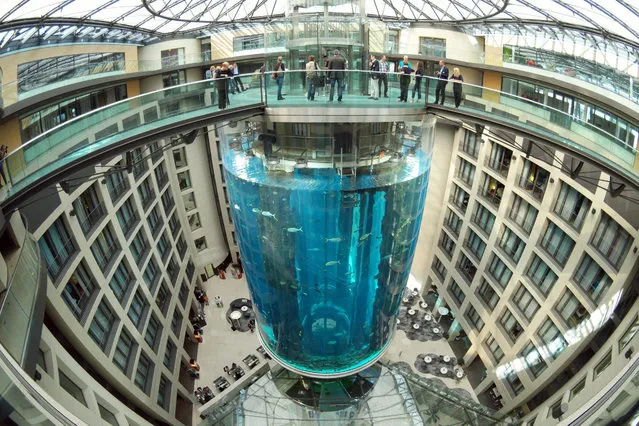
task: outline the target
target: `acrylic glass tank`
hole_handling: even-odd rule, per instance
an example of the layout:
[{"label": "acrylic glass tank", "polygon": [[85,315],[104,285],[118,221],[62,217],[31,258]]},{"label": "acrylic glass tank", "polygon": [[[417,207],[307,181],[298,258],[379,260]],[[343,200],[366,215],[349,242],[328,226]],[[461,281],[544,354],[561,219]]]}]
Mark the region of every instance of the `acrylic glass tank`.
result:
[{"label": "acrylic glass tank", "polygon": [[[241,258],[256,313],[259,336],[266,350],[284,366],[303,375],[326,378],[345,376],[366,368],[380,357],[394,335],[401,299],[410,271],[423,211],[431,159],[433,122],[426,120],[418,122],[323,124],[278,124],[250,123],[233,128],[226,127],[220,135],[227,188]],[[296,136],[295,126],[304,126],[306,136]]]}]

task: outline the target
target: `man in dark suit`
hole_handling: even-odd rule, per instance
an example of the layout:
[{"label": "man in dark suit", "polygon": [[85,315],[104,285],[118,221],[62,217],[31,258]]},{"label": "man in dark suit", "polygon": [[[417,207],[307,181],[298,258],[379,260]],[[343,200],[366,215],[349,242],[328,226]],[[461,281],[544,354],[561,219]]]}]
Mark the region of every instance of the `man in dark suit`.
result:
[{"label": "man in dark suit", "polygon": [[333,58],[329,62],[328,67],[329,73],[329,77],[331,81],[331,86],[330,91],[329,102],[333,102],[335,85],[337,82],[337,88],[338,102],[342,103],[342,94],[343,90],[345,73],[345,61],[340,55],[339,50],[335,50]]},{"label": "man in dark suit", "polygon": [[441,93],[441,105],[443,105],[445,100],[445,89],[448,81],[449,75],[449,70],[446,66],[444,60],[440,60],[439,63],[440,67],[440,71],[436,72],[436,76],[439,77],[439,80],[436,87],[436,95],[435,104],[439,103],[440,95]]}]

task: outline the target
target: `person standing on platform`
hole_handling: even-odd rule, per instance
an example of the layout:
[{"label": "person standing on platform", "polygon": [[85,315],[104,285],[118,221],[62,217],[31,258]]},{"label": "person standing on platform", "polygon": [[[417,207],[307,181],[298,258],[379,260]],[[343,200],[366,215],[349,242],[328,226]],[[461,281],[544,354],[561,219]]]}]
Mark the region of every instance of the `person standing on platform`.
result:
[{"label": "person standing on platform", "polygon": [[381,87],[383,83],[384,89],[383,96],[388,99],[388,79],[389,65],[385,55],[382,55],[381,59],[379,62],[379,68],[380,74],[379,72],[378,87],[378,94],[382,94]]},{"label": "person standing on platform", "polygon": [[239,93],[243,91],[245,91],[245,89],[241,80],[239,76],[239,70],[238,66],[236,62],[234,62],[233,65],[233,75],[234,75],[233,79],[235,83],[237,92]]},{"label": "person standing on platform", "polygon": [[375,55],[371,55],[369,63],[370,79],[370,88],[371,93],[369,99],[379,100],[379,85],[378,81],[379,77],[380,64]]},{"label": "person standing on platform", "polygon": [[436,72],[436,76],[440,78],[439,79],[436,88],[436,95],[435,104],[439,103],[440,97],[441,94],[441,105],[443,105],[445,100],[445,91],[449,76],[449,69],[447,68],[444,60],[440,60],[439,64],[440,66],[440,71]]},{"label": "person standing on platform", "polygon": [[398,72],[400,73],[400,96],[397,102],[407,102],[409,85],[410,85],[411,75],[414,71],[411,64],[408,59],[408,56],[404,55],[402,62],[400,60]]},{"label": "person standing on platform", "polygon": [[453,87],[453,91],[455,102],[455,108],[459,108],[461,102],[462,96],[462,86],[461,82],[464,81],[463,77],[460,72],[459,68],[455,67],[453,69],[453,74],[449,79],[454,81]]},{"label": "person standing on platform", "polygon": [[319,67],[315,61],[314,55],[310,55],[308,58],[308,61],[306,65],[306,75],[307,97],[307,101],[314,101],[316,85],[319,79]]},{"label": "person standing on platform", "polygon": [[232,72],[229,68],[229,62],[224,62],[221,66],[215,70],[216,85],[218,92],[218,101],[219,109],[225,109],[229,103],[228,94],[228,89],[229,81],[232,77]]},{"label": "person standing on platform", "polygon": [[342,103],[342,96],[343,92],[346,62],[340,55],[340,51],[335,49],[333,58],[329,62],[328,67],[329,73],[329,77],[331,81],[331,85],[329,98],[329,102],[333,102],[335,88],[335,84],[337,84],[337,90],[338,102]]},{"label": "person standing on platform", "polygon": [[417,102],[421,101],[421,86],[424,73],[424,69],[422,63],[418,63],[418,65],[417,69],[415,73],[415,81],[412,93],[412,96],[411,103],[415,102],[415,95],[417,92],[418,98]]},{"label": "person standing on platform", "polygon": [[282,94],[282,90],[284,78],[284,71],[286,70],[285,65],[283,62],[283,57],[279,56],[276,64],[274,67],[274,71],[273,75],[276,81],[278,87],[277,100],[284,100]]}]

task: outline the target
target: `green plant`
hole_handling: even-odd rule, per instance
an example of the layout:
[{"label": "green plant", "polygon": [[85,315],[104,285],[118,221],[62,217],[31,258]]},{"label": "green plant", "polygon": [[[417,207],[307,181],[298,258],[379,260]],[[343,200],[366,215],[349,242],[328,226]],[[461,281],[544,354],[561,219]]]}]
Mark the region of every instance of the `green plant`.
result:
[{"label": "green plant", "polygon": [[437,409],[433,409],[431,410],[427,410],[426,413],[426,419],[425,419],[428,424],[438,424],[440,418],[438,414],[438,410]]}]

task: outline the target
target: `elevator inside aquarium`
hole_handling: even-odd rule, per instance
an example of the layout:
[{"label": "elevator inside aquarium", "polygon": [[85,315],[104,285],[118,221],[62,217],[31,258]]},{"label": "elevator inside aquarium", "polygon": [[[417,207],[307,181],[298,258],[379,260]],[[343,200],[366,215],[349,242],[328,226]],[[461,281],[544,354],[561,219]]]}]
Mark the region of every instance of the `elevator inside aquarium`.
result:
[{"label": "elevator inside aquarium", "polygon": [[422,121],[361,123],[271,123],[267,121],[238,122],[219,128],[227,189],[241,257],[256,315],[258,333],[264,347],[275,360],[295,373],[314,378],[336,378],[351,375],[369,367],[381,357],[394,335],[402,296],[409,276],[422,218],[432,154],[434,121],[425,117]]}]

